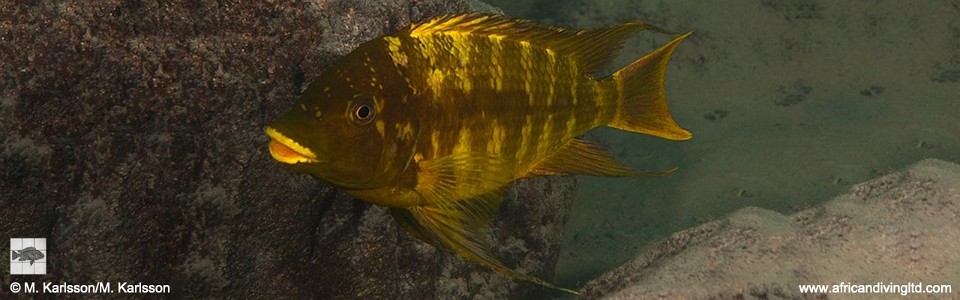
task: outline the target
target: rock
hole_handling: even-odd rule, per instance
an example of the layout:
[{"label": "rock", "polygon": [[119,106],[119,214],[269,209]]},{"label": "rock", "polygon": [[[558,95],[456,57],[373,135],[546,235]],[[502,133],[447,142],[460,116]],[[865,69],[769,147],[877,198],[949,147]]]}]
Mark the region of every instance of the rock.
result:
[{"label": "rock", "polygon": [[[0,195],[0,238],[37,237],[48,238],[48,275],[41,277],[12,276],[3,280],[84,283],[103,281],[172,285],[172,297],[264,298],[411,298],[524,297],[544,290],[532,284],[514,282],[412,239],[378,208],[364,204],[306,176],[287,170],[268,157],[263,126],[290,106],[307,83],[332,62],[362,42],[430,16],[468,10],[462,1],[372,1],[246,2],[200,1],[85,1],[7,5],[0,14]],[[492,232],[507,265],[549,278],[558,252],[558,238],[575,184],[570,178],[528,180],[511,188],[510,195]]]},{"label": "rock", "polygon": [[860,284],[893,283],[954,284],[960,281],[960,211],[960,165],[933,159],[926,159],[901,172],[884,176],[852,187],[849,193],[838,197],[822,205],[787,216],[768,210],[750,207],[742,209],[725,218],[677,233],[639,255],[632,261],[589,282],[583,291],[587,298],[640,299],[661,297],[691,299],[723,298],[751,299],[825,297],[831,294],[800,294],[798,284]]},{"label": "rock", "polygon": [[[318,270],[335,270],[333,275],[325,272],[318,274],[320,295],[348,294],[360,298],[381,298],[384,294],[397,299],[466,299],[530,298],[539,295],[558,293],[530,283],[513,281],[479,266],[469,263],[446,251],[439,250],[416,240],[401,230],[384,208],[368,206],[358,201],[349,201],[348,196],[336,192],[334,198],[321,205],[326,210],[315,247],[321,250],[313,251]],[[551,278],[559,252],[559,237],[576,188],[573,178],[536,178],[519,182],[509,188],[499,216],[494,220],[490,231],[499,257],[509,266],[516,266],[519,271],[535,274],[542,278]]]}]

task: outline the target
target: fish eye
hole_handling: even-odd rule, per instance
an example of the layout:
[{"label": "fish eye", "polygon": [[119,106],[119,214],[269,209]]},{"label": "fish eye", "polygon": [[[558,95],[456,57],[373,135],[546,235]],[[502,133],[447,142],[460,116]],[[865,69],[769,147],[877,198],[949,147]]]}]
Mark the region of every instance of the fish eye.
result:
[{"label": "fish eye", "polygon": [[357,108],[356,114],[358,119],[364,120],[370,117],[371,112],[369,106],[365,105],[362,105]]},{"label": "fish eye", "polygon": [[374,120],[376,113],[376,109],[375,104],[370,97],[362,95],[358,95],[354,97],[349,110],[348,113],[355,124],[360,125],[366,125],[370,123]]}]

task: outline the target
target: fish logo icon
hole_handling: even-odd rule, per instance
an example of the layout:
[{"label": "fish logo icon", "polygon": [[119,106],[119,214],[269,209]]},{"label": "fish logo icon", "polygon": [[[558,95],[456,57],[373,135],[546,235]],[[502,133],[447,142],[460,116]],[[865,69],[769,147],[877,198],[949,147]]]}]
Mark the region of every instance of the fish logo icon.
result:
[{"label": "fish logo icon", "polygon": [[12,256],[13,254],[12,260],[25,261],[29,260],[32,266],[36,260],[39,260],[45,257],[43,253],[34,247],[28,247],[21,250],[17,251],[16,250],[12,251]]},{"label": "fish logo icon", "polygon": [[47,245],[45,238],[11,238],[9,251],[10,255],[10,275],[44,275],[47,271],[47,265],[49,261]]}]

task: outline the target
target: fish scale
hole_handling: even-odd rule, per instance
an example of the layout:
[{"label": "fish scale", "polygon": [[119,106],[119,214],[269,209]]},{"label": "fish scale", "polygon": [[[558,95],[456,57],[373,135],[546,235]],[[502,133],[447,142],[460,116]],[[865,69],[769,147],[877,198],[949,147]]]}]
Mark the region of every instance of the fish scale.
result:
[{"label": "fish scale", "polygon": [[[438,103],[438,106],[424,108],[441,114],[455,111],[457,118],[447,118],[453,125],[438,124],[435,128],[424,128],[429,131],[456,132],[468,131],[473,133],[490,131],[489,125],[480,123],[466,123],[461,120],[473,120],[477,115],[488,114],[504,118],[497,121],[506,124],[525,124],[517,131],[530,133],[524,136],[510,132],[502,137],[521,137],[520,141],[501,148],[503,153],[517,153],[517,160],[529,164],[536,158],[538,148],[553,148],[564,138],[575,137],[595,124],[579,124],[575,121],[568,123],[567,117],[579,108],[571,106],[574,98],[593,99],[595,95],[585,94],[596,89],[582,89],[583,95],[559,95],[556,90],[574,91],[558,87],[573,84],[584,85],[589,84],[589,79],[584,77],[577,83],[573,74],[557,75],[559,70],[571,70],[564,65],[552,65],[536,64],[537,60],[548,59],[547,51],[532,44],[524,48],[520,42],[506,43],[500,42],[498,46],[502,49],[489,55],[507,55],[520,53],[522,70],[511,73],[508,79],[504,80],[503,86],[499,91],[495,86],[482,83],[491,82],[483,77],[504,76],[490,71],[486,68],[467,68],[458,66],[449,73],[464,74],[474,82],[472,93],[456,85],[431,86],[431,90],[440,92],[433,94],[422,95],[428,100],[423,103]],[[415,52],[401,54],[407,57],[434,55],[426,61],[441,65],[458,59],[457,52],[417,51],[413,48],[400,48]],[[424,149],[425,158],[438,157],[454,154],[454,147],[445,147],[437,149]],[[478,144],[459,148],[465,151],[483,148],[488,141],[488,134],[474,134]],[[504,115],[504,111],[531,111],[532,118],[530,123],[516,119],[522,115]],[[449,134],[438,143],[442,145],[457,145],[462,134]],[[434,45],[443,44],[430,39],[447,40],[447,36],[434,37],[420,37],[420,43],[424,45]],[[493,101],[513,97],[518,91],[523,93],[528,102],[518,101]],[[587,119],[595,119],[599,111],[592,109],[581,109]],[[534,80],[533,74],[541,74],[545,80]],[[597,105],[596,101],[587,100],[579,103]],[[416,73],[411,72],[410,77],[417,78]],[[422,84],[430,85],[432,81],[428,80]],[[456,112],[469,112],[466,116]],[[519,164],[518,168],[525,168],[524,164]],[[552,119],[555,123],[545,123]],[[453,90],[443,89],[452,86]],[[478,43],[490,41],[485,39]]]},{"label": "fish scale", "polygon": [[690,139],[690,133],[679,127],[669,114],[664,96],[663,79],[670,54],[688,34],[682,35],[609,76],[595,74],[614,57],[627,37],[640,30],[667,31],[641,23],[627,23],[598,29],[568,30],[495,15],[466,14],[437,17],[360,45],[308,86],[297,105],[266,127],[272,157],[291,168],[337,186],[349,194],[373,204],[389,207],[391,215],[412,235],[434,246],[450,249],[462,257],[507,276],[576,294],[574,290],[558,287],[542,279],[509,268],[496,258],[483,229],[498,211],[504,188],[517,179],[531,176],[576,174],[602,176],[635,177],[667,174],[674,171],[639,172],[625,166],[597,145],[576,137],[599,125],[676,140]]}]

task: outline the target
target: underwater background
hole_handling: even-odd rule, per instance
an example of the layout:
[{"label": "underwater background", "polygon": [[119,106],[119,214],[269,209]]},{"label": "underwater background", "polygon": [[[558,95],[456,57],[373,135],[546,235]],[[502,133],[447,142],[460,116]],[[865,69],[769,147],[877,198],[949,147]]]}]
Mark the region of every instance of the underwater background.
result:
[{"label": "underwater background", "polygon": [[[695,134],[691,141],[675,142],[603,128],[588,134],[630,165],[648,171],[678,166],[679,172],[659,178],[625,179],[583,177],[564,234],[556,278],[561,285],[577,285],[632,258],[637,251],[674,232],[722,216],[742,207],[755,206],[787,214],[818,205],[850,189],[851,185],[885,174],[929,157],[960,163],[960,1],[923,1],[906,3],[897,1],[740,0],[736,1],[490,1],[508,14],[565,27],[596,27],[620,22],[641,21],[679,32],[696,31],[677,49],[666,76],[667,96],[671,111],[680,125]],[[669,40],[670,36],[645,32],[626,45],[621,56],[610,69],[615,70]]]},{"label": "underwater background", "polygon": [[[559,292],[506,278],[414,240],[396,225],[386,210],[357,201],[330,186],[283,168],[269,158],[262,127],[291,106],[305,85],[358,44],[432,16],[467,11],[497,12],[573,29],[641,21],[679,32],[696,31],[676,49],[667,72],[666,89],[671,113],[695,138],[680,143],[601,127],[586,134],[630,166],[645,171],[680,168],[669,176],[627,179],[580,176],[535,178],[512,185],[491,232],[497,253],[506,264],[564,286],[583,290],[585,298],[674,296],[683,298],[802,297],[795,284],[920,281],[960,285],[960,125],[960,1],[818,1],[814,0],[650,1],[631,0],[489,1],[402,0],[320,1],[21,1],[0,7],[0,245],[13,238],[47,238],[47,276],[0,275],[0,298],[8,299],[11,282],[136,282],[171,285],[173,298],[264,298],[539,299],[563,296]],[[645,32],[630,40],[608,71],[616,70],[669,40],[671,35]]]}]

